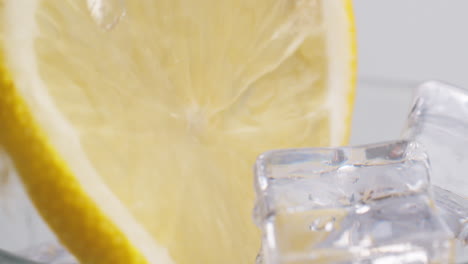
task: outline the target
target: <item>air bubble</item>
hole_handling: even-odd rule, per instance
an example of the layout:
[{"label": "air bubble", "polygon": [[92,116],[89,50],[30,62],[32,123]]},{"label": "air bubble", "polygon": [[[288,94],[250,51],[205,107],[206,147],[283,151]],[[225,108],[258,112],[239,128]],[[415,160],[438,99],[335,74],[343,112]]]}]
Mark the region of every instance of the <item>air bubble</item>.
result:
[{"label": "air bubble", "polygon": [[336,220],[336,218],[334,217],[326,217],[324,218],[319,218],[315,219],[309,227],[310,230],[312,231],[316,231],[320,232],[324,231],[327,232],[331,232],[334,228]]}]

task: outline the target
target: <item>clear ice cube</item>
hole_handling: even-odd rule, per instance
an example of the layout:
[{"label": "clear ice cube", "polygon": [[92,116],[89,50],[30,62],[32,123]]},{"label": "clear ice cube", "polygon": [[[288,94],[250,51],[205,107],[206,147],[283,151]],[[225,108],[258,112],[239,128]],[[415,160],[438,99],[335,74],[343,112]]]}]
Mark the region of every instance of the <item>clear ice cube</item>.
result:
[{"label": "clear ice cube", "polygon": [[257,200],[255,212],[256,223],[261,228],[263,236],[262,249],[264,264],[332,263],[427,263],[431,262],[450,263],[453,257],[453,236],[433,206],[429,182],[427,156],[416,143],[404,141],[393,142],[355,147],[298,149],[272,151],[260,156],[256,165],[256,186]]},{"label": "clear ice cube", "polygon": [[431,165],[431,179],[434,189],[436,202],[451,229],[466,246],[468,242],[468,90],[433,81],[421,85],[416,91],[413,106],[408,118],[407,125],[403,133],[404,138],[420,142],[426,148]]}]

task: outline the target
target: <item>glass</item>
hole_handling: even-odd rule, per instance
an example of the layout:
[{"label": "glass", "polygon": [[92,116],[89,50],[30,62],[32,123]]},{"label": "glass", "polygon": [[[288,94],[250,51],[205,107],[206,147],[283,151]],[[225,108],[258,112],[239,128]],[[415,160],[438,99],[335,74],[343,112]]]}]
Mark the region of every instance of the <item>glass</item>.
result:
[{"label": "glass", "polygon": [[0,217],[0,264],[31,264],[36,263],[59,264],[74,264],[78,262],[62,247],[37,212],[25,193],[18,177],[11,168],[10,162],[0,150]]}]

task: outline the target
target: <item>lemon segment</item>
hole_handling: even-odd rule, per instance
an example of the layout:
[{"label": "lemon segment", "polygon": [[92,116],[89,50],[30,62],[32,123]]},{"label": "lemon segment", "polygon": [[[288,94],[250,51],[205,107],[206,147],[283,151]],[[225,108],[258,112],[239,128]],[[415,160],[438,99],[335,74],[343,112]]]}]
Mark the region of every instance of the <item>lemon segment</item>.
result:
[{"label": "lemon segment", "polygon": [[252,263],[260,245],[259,233],[251,221],[253,198],[251,167],[257,155],[269,149],[343,144],[348,136],[354,83],[355,57],[350,1],[301,0],[183,1],[168,0],[152,1],[125,1],[125,7],[115,9],[117,19],[104,26],[96,22],[89,1],[4,0],[2,5],[0,111],[0,142],[12,158],[36,207],[64,244],[84,263],[227,263]]}]

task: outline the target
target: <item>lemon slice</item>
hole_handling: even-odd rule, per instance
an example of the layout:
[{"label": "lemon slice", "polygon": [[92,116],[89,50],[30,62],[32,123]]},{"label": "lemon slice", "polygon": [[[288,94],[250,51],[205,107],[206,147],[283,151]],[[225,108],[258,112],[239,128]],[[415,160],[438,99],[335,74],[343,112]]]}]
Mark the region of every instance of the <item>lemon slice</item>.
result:
[{"label": "lemon slice", "polygon": [[191,1],[161,0],[154,1],[92,0],[3,0],[0,6],[1,26],[0,142],[14,162],[30,197],[44,218],[60,239],[83,263],[169,263],[226,264],[253,263],[259,246],[259,235],[251,220],[253,196],[251,167],[258,153],[275,148],[334,145],[347,142],[354,83],[354,33],[350,0],[213,0]]}]

